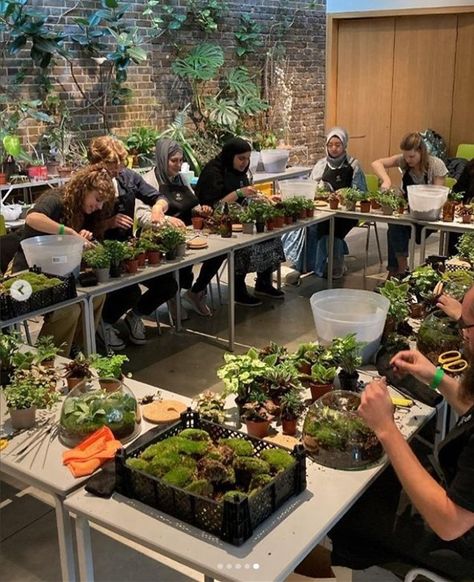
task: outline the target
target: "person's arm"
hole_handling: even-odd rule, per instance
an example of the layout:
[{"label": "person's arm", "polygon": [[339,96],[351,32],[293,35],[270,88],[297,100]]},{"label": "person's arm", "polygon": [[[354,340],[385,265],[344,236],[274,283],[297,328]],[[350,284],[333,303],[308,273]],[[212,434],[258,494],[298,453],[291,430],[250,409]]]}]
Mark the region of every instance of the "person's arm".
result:
[{"label": "person's arm", "polygon": [[438,297],[436,305],[437,308],[442,310],[450,319],[457,321],[461,318],[462,308],[462,304],[458,301],[452,297],[446,294],[443,294]]},{"label": "person's arm", "polygon": [[456,504],[449,498],[444,488],[432,478],[420,463],[405,440],[394,421],[391,399],[384,381],[374,381],[366,387],[361,397],[361,404],[358,410],[359,414],[378,437],[405,491],[415,506],[432,529],[439,537],[445,540],[455,540],[474,527],[474,513]]},{"label": "person's arm", "polygon": [[400,167],[401,154],[398,154],[393,156],[385,158],[378,159],[372,162],[371,166],[375,173],[381,181],[381,190],[387,190],[391,188],[392,183],[390,178],[386,170],[390,168]]},{"label": "person's arm", "polygon": [[[394,368],[396,372],[402,375],[408,374],[413,376],[423,383],[428,386],[432,383],[436,372],[436,366],[417,350],[406,350],[397,353],[392,359],[390,363]],[[455,379],[445,373],[437,389],[459,415],[463,414],[468,411],[469,406],[460,396],[460,383]]]},{"label": "person's arm", "polygon": [[25,221],[26,225],[33,229],[46,234],[59,234],[60,228],[64,227],[64,234],[78,234],[73,228],[62,225],[45,214],[41,213],[42,212],[30,211],[26,217]]}]

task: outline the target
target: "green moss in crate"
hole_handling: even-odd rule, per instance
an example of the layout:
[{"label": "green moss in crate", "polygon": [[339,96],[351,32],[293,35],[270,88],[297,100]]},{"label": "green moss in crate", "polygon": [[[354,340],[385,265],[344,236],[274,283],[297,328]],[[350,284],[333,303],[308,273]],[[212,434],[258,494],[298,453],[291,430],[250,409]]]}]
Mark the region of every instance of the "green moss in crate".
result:
[{"label": "green moss in crate", "polygon": [[246,497],[247,499],[247,494],[237,490],[232,490],[225,493],[222,499],[224,500],[233,501],[243,501]]},{"label": "green moss in crate", "polygon": [[198,474],[201,478],[216,484],[219,483],[226,483],[231,484],[235,483],[235,473],[231,467],[227,467],[222,463],[216,459],[204,458],[197,463]]},{"label": "green moss in crate", "polygon": [[181,453],[187,455],[200,457],[205,455],[207,453],[210,443],[207,441],[192,441],[185,438],[181,438],[181,442],[177,443],[177,450]]},{"label": "green moss in crate", "polygon": [[269,464],[271,470],[273,474],[277,473],[290,467],[295,461],[292,455],[286,451],[279,449],[269,449],[262,451],[260,457]]},{"label": "green moss in crate", "polygon": [[210,441],[210,436],[208,432],[204,430],[200,429],[189,428],[184,430],[179,433],[179,436],[193,441]]},{"label": "green moss in crate", "polygon": [[210,448],[207,453],[206,457],[208,458],[215,459],[220,461],[226,465],[230,465],[235,457],[233,449],[228,446],[224,445],[218,445],[220,446]]},{"label": "green moss in crate", "polygon": [[273,476],[266,474],[259,474],[261,475],[256,475],[252,478],[250,482],[249,489],[251,495],[256,493],[268,484],[273,480]]},{"label": "green moss in crate", "polygon": [[149,462],[149,473],[157,477],[161,477],[167,473],[172,469],[177,466],[181,466],[181,456],[176,452],[163,450],[157,453]]},{"label": "green moss in crate", "polygon": [[187,467],[179,466],[174,468],[165,474],[162,478],[164,482],[170,485],[177,487],[184,488],[192,482],[194,475],[194,471]]},{"label": "green moss in crate", "polygon": [[204,479],[200,479],[195,481],[194,481],[185,487],[185,490],[196,494],[205,497],[212,497],[213,493],[214,493],[214,489],[211,483],[210,483]]},{"label": "green moss in crate", "polygon": [[247,473],[252,476],[260,474],[268,474],[270,471],[270,467],[268,463],[261,459],[252,457],[237,457],[234,461],[234,469],[237,471],[242,471]]},{"label": "green moss in crate", "polygon": [[251,442],[247,440],[236,438],[230,438],[228,439],[220,439],[219,444],[228,446],[232,449],[237,456],[241,456],[250,457],[254,454],[254,448]]},{"label": "green moss in crate", "polygon": [[140,458],[129,458],[126,460],[126,464],[129,468],[138,470],[146,472],[149,472],[149,462],[144,459]]}]

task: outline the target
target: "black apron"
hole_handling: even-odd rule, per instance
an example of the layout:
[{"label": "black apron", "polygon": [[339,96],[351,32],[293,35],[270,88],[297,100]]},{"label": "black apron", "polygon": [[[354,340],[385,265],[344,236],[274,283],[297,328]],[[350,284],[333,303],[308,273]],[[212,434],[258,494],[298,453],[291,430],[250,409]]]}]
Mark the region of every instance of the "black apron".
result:
[{"label": "black apron", "polygon": [[[342,188],[348,188],[352,186],[352,182],[354,169],[347,160],[341,167],[333,169],[327,163],[321,179],[331,185],[334,191],[336,191]],[[358,220],[343,218],[335,218],[335,238],[344,239],[351,229],[358,224]],[[325,230],[318,229],[318,233],[326,235],[329,228],[325,221],[321,226]],[[326,224],[326,228],[322,226]]]},{"label": "black apron", "polygon": [[173,185],[167,184],[159,186],[159,192],[166,197],[169,206],[166,214],[180,219],[187,225],[191,224],[192,209],[200,203],[197,197],[188,186],[181,184]]}]

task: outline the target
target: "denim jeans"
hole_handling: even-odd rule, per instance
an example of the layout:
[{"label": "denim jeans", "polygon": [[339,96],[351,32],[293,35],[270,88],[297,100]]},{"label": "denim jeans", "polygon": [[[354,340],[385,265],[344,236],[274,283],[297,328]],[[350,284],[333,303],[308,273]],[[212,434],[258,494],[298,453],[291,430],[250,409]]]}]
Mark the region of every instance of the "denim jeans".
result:
[{"label": "denim jeans", "polygon": [[388,258],[388,271],[398,271],[398,266],[397,255],[400,256],[408,257],[409,244],[411,232],[411,228],[409,226],[405,226],[393,224],[389,224],[387,232]]}]

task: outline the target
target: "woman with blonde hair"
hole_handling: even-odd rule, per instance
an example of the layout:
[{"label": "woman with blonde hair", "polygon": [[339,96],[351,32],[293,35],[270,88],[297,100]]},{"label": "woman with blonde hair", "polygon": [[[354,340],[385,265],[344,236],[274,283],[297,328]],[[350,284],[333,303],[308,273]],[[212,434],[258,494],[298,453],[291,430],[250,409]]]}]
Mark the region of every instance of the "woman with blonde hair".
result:
[{"label": "woman with blonde hair", "polygon": [[[448,171],[443,161],[429,154],[425,143],[421,135],[417,131],[406,135],[400,143],[401,154],[379,159],[372,162],[372,168],[381,181],[381,190],[389,190],[392,186],[392,181],[386,170],[390,168],[399,168],[402,173],[402,191],[405,197],[407,196],[407,187],[411,185],[429,184],[434,185],[444,185],[444,181]],[[388,249],[388,266],[389,276],[396,276],[406,272],[408,265],[407,261],[410,236],[410,227],[393,224],[389,224],[387,233]]]},{"label": "woman with blonde hair", "polygon": [[[56,235],[74,235],[84,238],[87,242],[94,238],[94,233],[85,226],[86,219],[92,219],[90,225],[103,209],[112,205],[114,198],[114,186],[111,177],[105,165],[93,165],[77,171],[65,185],[57,189],[51,190],[41,195],[26,217],[22,240],[33,237],[47,234]],[[80,305],[74,305],[46,315],[40,334],[53,336],[56,346],[62,346],[62,355],[69,357],[72,345],[81,343],[82,328],[79,324],[81,313]],[[14,273],[29,268],[21,246],[12,261],[11,272]],[[95,304],[95,314],[97,322],[104,301],[99,299]]]}]

